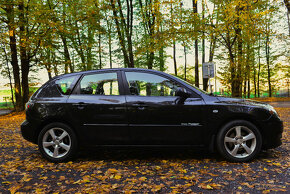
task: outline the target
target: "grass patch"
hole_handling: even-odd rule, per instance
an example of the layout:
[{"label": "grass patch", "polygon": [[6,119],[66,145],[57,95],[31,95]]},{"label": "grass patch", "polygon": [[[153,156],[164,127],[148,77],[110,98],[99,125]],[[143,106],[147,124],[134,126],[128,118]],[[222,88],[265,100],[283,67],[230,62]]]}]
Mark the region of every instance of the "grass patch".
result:
[{"label": "grass patch", "polygon": [[[6,100],[3,98],[9,97],[10,100],[7,101],[11,101],[11,90],[9,89],[3,90],[3,89],[1,90],[0,88],[0,103],[4,102],[5,104],[7,100]],[[39,89],[38,87],[30,87],[29,90],[30,95],[31,95]],[[13,89],[13,93],[15,94],[15,92]],[[15,100],[15,96],[14,94],[14,98]],[[1,104],[0,106],[1,108]]]},{"label": "grass patch", "polygon": [[0,102],[0,109],[10,109],[14,108],[12,102]]}]

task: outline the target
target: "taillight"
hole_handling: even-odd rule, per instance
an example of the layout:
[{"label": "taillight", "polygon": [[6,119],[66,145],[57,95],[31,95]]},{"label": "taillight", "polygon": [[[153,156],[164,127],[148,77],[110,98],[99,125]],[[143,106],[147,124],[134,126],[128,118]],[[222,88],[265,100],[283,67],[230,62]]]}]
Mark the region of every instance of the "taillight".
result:
[{"label": "taillight", "polygon": [[33,103],[29,102],[27,102],[25,106],[25,110],[27,110],[32,107]]},{"label": "taillight", "polygon": [[26,111],[29,107],[30,106],[29,103],[26,103],[25,108]]}]

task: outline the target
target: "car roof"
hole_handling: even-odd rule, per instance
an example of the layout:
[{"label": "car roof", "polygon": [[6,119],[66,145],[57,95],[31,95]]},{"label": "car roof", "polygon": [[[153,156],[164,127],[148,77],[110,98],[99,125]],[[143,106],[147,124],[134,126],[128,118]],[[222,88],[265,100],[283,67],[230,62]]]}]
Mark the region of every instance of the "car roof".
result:
[{"label": "car roof", "polygon": [[[141,71],[156,73],[160,75],[163,75],[167,77],[169,76],[170,77],[176,81],[180,82],[179,81],[181,80],[179,80],[174,76],[167,73],[151,69],[137,68],[107,68],[105,69],[94,70],[84,71],[76,72],[72,73],[64,74],[58,76],[52,77],[54,78],[50,80],[54,80],[56,79],[70,76],[75,75],[80,75],[88,73],[106,72],[107,71],[126,71],[139,72],[143,72]],[[203,96],[204,94],[198,90],[191,86],[186,83],[183,84],[185,84],[190,88],[196,92],[194,93],[196,93]]]},{"label": "car roof", "polygon": [[168,74],[163,72],[151,69],[137,68],[106,68],[104,69],[92,70],[76,72],[72,73],[64,74],[53,77],[53,79],[75,75],[81,75],[86,73],[90,73],[108,71],[137,71],[135,72],[140,71],[153,72],[165,75],[169,75]]}]

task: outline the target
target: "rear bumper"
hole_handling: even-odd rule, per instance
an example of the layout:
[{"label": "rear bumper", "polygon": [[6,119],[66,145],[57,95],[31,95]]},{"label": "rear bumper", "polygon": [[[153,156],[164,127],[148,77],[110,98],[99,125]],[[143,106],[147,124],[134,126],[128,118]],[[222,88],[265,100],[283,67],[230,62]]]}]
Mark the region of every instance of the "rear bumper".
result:
[{"label": "rear bumper", "polygon": [[21,133],[24,139],[31,142],[36,144],[37,142],[37,138],[35,136],[35,131],[36,131],[34,126],[26,120],[21,124]]},{"label": "rear bumper", "polygon": [[281,145],[282,144],[282,140],[283,126],[283,121],[279,120],[281,119],[275,116],[272,116],[270,119],[264,122],[262,127],[263,145],[262,149],[268,149],[275,148]]}]

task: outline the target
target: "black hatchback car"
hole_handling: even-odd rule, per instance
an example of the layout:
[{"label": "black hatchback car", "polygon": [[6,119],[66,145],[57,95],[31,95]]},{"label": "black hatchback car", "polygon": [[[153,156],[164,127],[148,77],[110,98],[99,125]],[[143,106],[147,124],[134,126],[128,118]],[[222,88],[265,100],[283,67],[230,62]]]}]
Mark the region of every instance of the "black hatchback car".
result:
[{"label": "black hatchback car", "polygon": [[48,160],[54,162],[61,162],[69,160],[77,153],[78,147],[83,146],[168,146],[191,146],[216,150],[229,161],[242,162],[251,160],[263,149],[275,148],[281,144],[281,138],[283,130],[283,124],[273,107],[267,104],[248,100],[220,97],[209,95],[203,91],[175,77],[159,71],[140,69],[109,69],[97,70],[68,74],[55,77],[42,86],[31,98],[26,105],[26,119],[21,126],[22,135],[25,139],[38,145],[41,153]]}]

